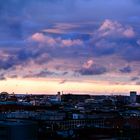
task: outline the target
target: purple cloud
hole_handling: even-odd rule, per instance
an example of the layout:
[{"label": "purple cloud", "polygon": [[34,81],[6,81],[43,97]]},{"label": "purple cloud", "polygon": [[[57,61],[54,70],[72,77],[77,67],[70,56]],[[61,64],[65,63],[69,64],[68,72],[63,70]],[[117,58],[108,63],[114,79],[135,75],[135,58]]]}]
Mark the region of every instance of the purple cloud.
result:
[{"label": "purple cloud", "polygon": [[[53,76],[57,74],[63,78],[61,79],[67,79],[64,77],[70,77],[76,72],[81,76],[92,76],[96,75],[101,76],[108,72],[118,74],[118,68],[122,75],[125,73],[130,74],[134,72],[139,73],[140,49],[139,37],[140,33],[139,24],[140,20],[139,16],[140,10],[140,6],[138,0],[125,0],[121,1],[111,0],[59,0],[39,0],[35,2],[34,0],[13,0],[15,1],[7,0],[1,0],[0,3],[0,51],[0,72],[5,74],[0,77],[7,77],[9,72],[9,77],[16,71],[17,67],[26,68],[26,70],[30,68],[30,64],[35,65],[39,65],[37,69],[32,72],[29,76],[36,77],[42,77]],[[138,65],[132,69],[133,65]],[[18,76],[23,76],[20,72]],[[47,72],[43,70],[47,68]],[[129,66],[123,67],[122,66],[128,65]]]},{"label": "purple cloud", "polygon": [[121,69],[120,68],[120,72],[125,73],[131,73],[132,72],[132,68],[129,66],[127,66],[125,67]]}]

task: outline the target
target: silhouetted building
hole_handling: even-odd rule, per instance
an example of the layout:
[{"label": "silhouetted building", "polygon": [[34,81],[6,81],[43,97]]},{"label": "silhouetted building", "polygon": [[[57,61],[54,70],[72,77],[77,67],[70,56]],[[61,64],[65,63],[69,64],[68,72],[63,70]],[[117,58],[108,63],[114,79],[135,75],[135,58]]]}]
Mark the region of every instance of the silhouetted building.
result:
[{"label": "silhouetted building", "polygon": [[135,91],[130,91],[130,102],[132,103],[136,103],[137,92]]},{"label": "silhouetted building", "polygon": [[7,120],[3,121],[0,121],[0,140],[37,140],[37,135],[36,137],[37,132],[37,128],[35,124],[34,123],[29,121],[13,120]]}]

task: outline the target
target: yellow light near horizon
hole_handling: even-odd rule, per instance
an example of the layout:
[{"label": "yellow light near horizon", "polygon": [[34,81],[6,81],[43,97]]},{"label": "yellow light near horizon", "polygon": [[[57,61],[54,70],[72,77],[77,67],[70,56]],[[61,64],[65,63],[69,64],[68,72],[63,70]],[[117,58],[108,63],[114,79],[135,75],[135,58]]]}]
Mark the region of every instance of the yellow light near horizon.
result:
[{"label": "yellow light near horizon", "polygon": [[12,92],[19,93],[27,93],[31,94],[36,93],[55,93],[58,91],[70,92],[75,93],[96,93],[100,94],[117,93],[129,93],[130,90],[135,90],[139,92],[140,90],[140,86],[136,85],[118,85],[110,84],[100,81],[102,82],[88,81],[84,81],[80,82],[76,81],[68,81],[62,84],[60,84],[60,79],[44,79],[46,78],[39,79],[11,79],[0,81],[0,91],[6,91],[12,93]]}]

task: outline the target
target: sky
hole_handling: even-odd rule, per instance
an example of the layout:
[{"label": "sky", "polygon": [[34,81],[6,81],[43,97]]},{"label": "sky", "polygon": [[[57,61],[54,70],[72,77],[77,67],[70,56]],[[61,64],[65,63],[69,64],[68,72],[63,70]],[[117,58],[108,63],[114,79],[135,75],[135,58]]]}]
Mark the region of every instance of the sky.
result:
[{"label": "sky", "polygon": [[1,0],[0,3],[0,91],[3,91],[19,93],[55,93],[58,91],[64,91],[64,93],[79,93],[102,94],[128,94],[132,89],[140,93],[140,4],[139,0],[120,0],[122,1],[114,0]]}]

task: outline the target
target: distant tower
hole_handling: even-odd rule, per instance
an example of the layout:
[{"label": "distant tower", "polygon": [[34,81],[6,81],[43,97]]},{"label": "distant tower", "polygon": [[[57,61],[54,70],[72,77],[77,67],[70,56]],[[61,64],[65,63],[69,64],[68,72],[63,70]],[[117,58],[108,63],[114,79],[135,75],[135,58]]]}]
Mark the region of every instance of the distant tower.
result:
[{"label": "distant tower", "polygon": [[57,94],[57,100],[60,101],[61,101],[61,93],[59,91]]},{"label": "distant tower", "polygon": [[130,91],[130,102],[132,103],[136,103],[136,99],[137,93],[136,91]]}]

